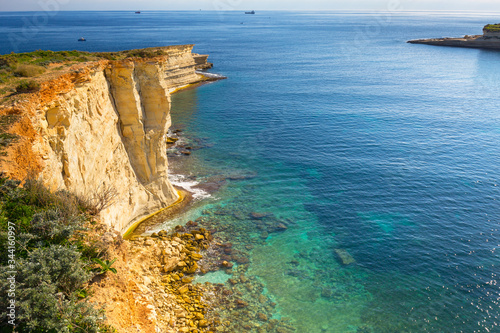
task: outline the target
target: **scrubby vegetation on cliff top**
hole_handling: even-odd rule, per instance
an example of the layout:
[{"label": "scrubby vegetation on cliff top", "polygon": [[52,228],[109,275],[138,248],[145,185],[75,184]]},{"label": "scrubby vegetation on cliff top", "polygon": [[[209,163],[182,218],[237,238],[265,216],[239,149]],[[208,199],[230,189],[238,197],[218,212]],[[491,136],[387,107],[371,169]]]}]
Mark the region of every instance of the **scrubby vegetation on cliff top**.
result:
[{"label": "scrubby vegetation on cliff top", "polygon": [[[43,76],[58,72],[63,72],[73,65],[85,62],[104,60],[121,60],[127,58],[149,58],[164,55],[170,47],[163,47],[131,50],[116,52],[105,52],[95,53],[80,51],[61,51],[39,50],[27,53],[15,53],[0,55],[0,98],[3,98],[0,103],[7,105],[15,101],[20,94],[34,92],[38,91],[41,87],[40,83],[44,78]],[[20,117],[9,114],[5,115],[0,115],[0,156],[4,156],[6,152],[5,148],[18,138],[9,132],[9,127]]]},{"label": "scrubby vegetation on cliff top", "polygon": [[4,55],[0,55],[0,84],[10,83],[17,78],[22,77],[35,77],[40,75],[49,70],[59,70],[69,65],[84,62],[102,60],[121,60],[129,57],[148,58],[163,55],[166,48],[154,48],[131,50],[116,52],[103,52],[95,53],[80,51],[61,51],[39,50],[27,53],[13,53]]},{"label": "scrubby vegetation on cliff top", "polygon": [[498,24],[489,24],[484,27],[484,30],[488,32],[500,32],[500,23],[496,23]]},{"label": "scrubby vegetation on cliff top", "polygon": [[[9,180],[0,175],[0,304],[6,305],[1,308],[0,331],[13,331],[12,326],[8,324],[7,305],[12,298],[9,294],[11,271],[16,271],[15,278],[16,332],[113,332],[112,328],[104,324],[104,314],[102,310],[95,309],[87,297],[92,293],[88,283],[96,276],[92,269],[97,267],[92,259],[99,258],[106,259],[106,250],[97,237],[88,234],[85,229],[93,224],[94,232],[97,227],[90,217],[86,214],[86,206],[81,204],[82,200],[64,191],[52,193],[36,181],[28,180],[21,189],[19,181]],[[15,251],[9,250],[9,242],[15,239]]]}]

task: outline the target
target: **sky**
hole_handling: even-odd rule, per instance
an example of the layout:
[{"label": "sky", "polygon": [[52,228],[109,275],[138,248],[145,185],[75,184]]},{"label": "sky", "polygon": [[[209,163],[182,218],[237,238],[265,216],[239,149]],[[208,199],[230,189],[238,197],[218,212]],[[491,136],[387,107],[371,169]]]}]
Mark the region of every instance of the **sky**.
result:
[{"label": "sky", "polygon": [[377,11],[392,11],[431,10],[454,11],[458,10],[500,12],[500,0],[139,0],[6,0],[0,0],[0,11],[22,11],[97,10],[205,10],[328,10],[354,10]]}]

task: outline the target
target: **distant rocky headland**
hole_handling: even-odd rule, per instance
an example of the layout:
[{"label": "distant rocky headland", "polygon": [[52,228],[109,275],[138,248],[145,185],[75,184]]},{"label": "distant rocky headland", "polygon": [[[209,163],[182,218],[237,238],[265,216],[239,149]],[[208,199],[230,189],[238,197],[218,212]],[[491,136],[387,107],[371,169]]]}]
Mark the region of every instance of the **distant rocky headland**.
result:
[{"label": "distant rocky headland", "polygon": [[500,23],[496,24],[489,24],[483,27],[483,35],[466,35],[462,37],[456,38],[439,38],[425,39],[411,40],[407,43],[418,44],[422,44],[442,46],[459,47],[473,48],[492,49],[500,49]]}]

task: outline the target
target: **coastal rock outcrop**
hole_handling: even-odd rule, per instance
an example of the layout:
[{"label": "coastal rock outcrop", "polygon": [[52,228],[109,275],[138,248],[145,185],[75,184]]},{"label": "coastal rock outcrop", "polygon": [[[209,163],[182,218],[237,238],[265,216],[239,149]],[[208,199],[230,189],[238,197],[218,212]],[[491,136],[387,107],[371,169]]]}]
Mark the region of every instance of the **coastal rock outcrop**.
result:
[{"label": "coastal rock outcrop", "polygon": [[488,24],[483,29],[483,35],[466,35],[462,37],[458,38],[451,38],[447,37],[443,38],[420,39],[414,40],[409,40],[408,43],[415,44],[422,44],[440,46],[460,47],[467,48],[494,49],[500,49],[500,24]]},{"label": "coastal rock outcrop", "polygon": [[29,165],[13,159],[3,164],[10,163],[10,168],[26,169],[31,166],[40,179],[52,190],[67,190],[101,206],[100,219],[116,230],[122,232],[133,222],[176,201],[179,195],[167,179],[168,163],[166,153],[166,136],[170,123],[170,92],[187,85],[203,81],[203,76],[196,73],[196,69],[208,65],[204,56],[205,65],[200,63],[200,56],[192,53],[193,44],[147,49],[147,56],[139,56],[118,60],[101,60],[75,65],[65,72],[44,81],[39,92],[27,95],[26,99],[11,108],[16,109],[29,119],[29,125],[35,133],[29,143],[31,150],[24,153],[34,155],[37,160]]}]

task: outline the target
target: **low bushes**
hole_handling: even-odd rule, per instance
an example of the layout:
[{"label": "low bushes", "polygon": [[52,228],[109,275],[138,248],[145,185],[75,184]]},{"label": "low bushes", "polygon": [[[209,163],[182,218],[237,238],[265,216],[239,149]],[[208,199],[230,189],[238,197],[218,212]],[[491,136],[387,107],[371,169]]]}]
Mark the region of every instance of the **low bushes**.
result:
[{"label": "low bushes", "polygon": [[41,66],[26,64],[20,64],[14,71],[14,75],[20,77],[34,77],[38,75],[42,74],[45,72],[45,68]]},{"label": "low bushes", "polygon": [[489,24],[484,27],[484,29],[485,31],[490,32],[500,32],[500,24]]},{"label": "low bushes", "polygon": [[38,82],[34,81],[30,80],[32,81],[23,81],[16,86],[16,92],[18,93],[22,93],[35,92],[39,90],[40,90],[40,85]]},{"label": "low bushes", "polygon": [[[19,181],[10,180],[0,176],[0,304],[8,304],[12,298],[9,294],[11,271],[16,271],[15,278],[16,332],[110,332],[114,330],[104,324],[104,312],[94,308],[87,297],[91,292],[88,286],[89,282],[96,274],[93,270],[95,266],[94,261],[101,261],[103,250],[85,237],[84,230],[90,222],[85,213],[78,204],[78,199],[69,193],[62,191],[53,194],[36,181],[28,180],[22,189]],[[0,331],[12,331],[12,326],[8,325],[7,307],[3,305],[0,309]],[[15,237],[15,252],[9,252],[8,244],[9,226]],[[11,264],[14,256],[15,268]]]}]

